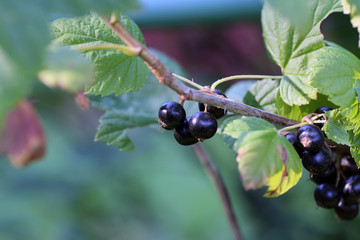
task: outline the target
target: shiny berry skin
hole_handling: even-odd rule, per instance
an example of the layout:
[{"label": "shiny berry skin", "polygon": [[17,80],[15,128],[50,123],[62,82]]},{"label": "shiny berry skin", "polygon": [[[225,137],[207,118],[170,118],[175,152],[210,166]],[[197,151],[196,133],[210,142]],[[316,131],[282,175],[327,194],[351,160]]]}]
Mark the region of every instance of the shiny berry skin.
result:
[{"label": "shiny berry skin", "polygon": [[300,146],[298,141],[297,134],[293,133],[288,133],[283,136],[294,146],[294,147],[300,157],[302,156],[303,151]]},{"label": "shiny berry skin", "polygon": [[312,152],[304,151],[302,158],[302,163],[305,169],[309,171],[310,173],[315,174],[319,174],[324,172],[330,167],[331,163],[331,159],[328,153],[322,149],[321,149],[317,152]]},{"label": "shiny berry skin", "polygon": [[336,168],[332,163],[330,166],[325,172],[317,174],[310,174],[310,179],[317,184],[327,183],[335,185],[337,176],[337,172]]},{"label": "shiny berry skin", "polygon": [[324,107],[321,107],[315,110],[315,113],[319,114],[324,113],[327,111],[329,111],[333,110],[333,108],[326,106],[322,106]]},{"label": "shiny berry skin", "polygon": [[340,169],[343,175],[347,176],[348,177],[354,175],[356,175],[360,173],[356,163],[355,163],[354,159],[350,156],[343,156],[340,161]]},{"label": "shiny berry skin", "polygon": [[[214,118],[218,119],[224,116],[227,112],[227,111],[221,108],[216,107],[209,105],[207,107],[207,112],[211,113],[216,117]],[[205,109],[205,104],[201,103],[198,103],[199,111],[204,111]],[[222,96],[226,97],[224,93],[221,91],[217,89],[215,89],[215,93]]]},{"label": "shiny berry skin", "polygon": [[355,175],[353,176],[352,176],[347,179],[343,188],[343,193],[342,193],[344,201],[347,204],[355,204],[359,203],[360,197],[360,177],[359,175]]},{"label": "shiny berry skin", "polygon": [[185,146],[194,144],[198,142],[198,139],[194,138],[191,134],[189,129],[189,125],[188,120],[189,122],[190,117],[187,117],[182,125],[174,129],[174,137],[177,142],[182,145],[186,145]]},{"label": "shiny berry skin", "polygon": [[347,204],[343,201],[340,201],[340,202],[336,208],[335,209],[336,214],[339,219],[342,220],[351,220],[355,218],[358,214],[359,210],[359,205],[357,204]]},{"label": "shiny berry skin", "polygon": [[318,206],[324,208],[328,208],[328,209],[337,207],[338,203],[340,202],[341,194],[338,188],[337,188],[333,185],[325,183],[324,183],[317,186],[314,192],[314,198],[317,205]]},{"label": "shiny berry skin", "polygon": [[176,102],[170,101],[162,105],[159,110],[158,114],[159,118],[159,122],[164,129],[170,130],[182,125],[186,117],[186,113],[183,107],[183,106]]},{"label": "shiny berry skin", "polygon": [[[315,113],[320,114],[327,112],[325,111],[329,111],[333,110],[333,108],[325,106],[324,106],[322,107],[321,107],[315,110]],[[319,127],[321,129],[323,127],[324,123],[315,123],[315,125]],[[323,117],[321,117],[317,120],[325,120],[325,118]]]},{"label": "shiny berry skin", "polygon": [[320,128],[314,125],[306,125],[301,127],[298,131],[298,139],[302,148],[306,151],[315,152],[319,150],[322,146],[324,144],[325,138]]},{"label": "shiny berry skin", "polygon": [[200,140],[201,141],[205,139],[208,139],[215,135],[215,134],[217,130],[217,121],[213,114],[212,114],[208,112],[198,112],[194,114],[190,117],[189,124],[189,129],[192,136]]}]

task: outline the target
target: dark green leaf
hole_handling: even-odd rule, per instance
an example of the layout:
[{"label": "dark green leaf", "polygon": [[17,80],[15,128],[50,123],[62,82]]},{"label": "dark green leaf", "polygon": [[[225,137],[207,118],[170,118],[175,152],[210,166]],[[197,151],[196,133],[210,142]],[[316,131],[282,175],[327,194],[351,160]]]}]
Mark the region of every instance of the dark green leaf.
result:
[{"label": "dark green leaf", "polygon": [[[148,68],[139,57],[131,57],[118,50],[97,50],[95,51],[88,51],[84,53],[90,61],[94,63],[95,73],[95,84],[87,89],[87,93],[98,94],[105,96],[112,94],[119,95],[132,91],[136,92],[144,85],[148,74]],[[124,44],[120,39],[106,24],[99,16],[94,14],[84,17],[65,19],[58,19],[51,24],[51,29],[53,33],[55,43],[67,45],[100,45],[105,43]],[[122,15],[119,19],[132,35],[142,42],[144,42],[142,35],[136,24],[127,17]]]},{"label": "dark green leaf", "polygon": [[94,141],[106,141],[109,145],[113,145],[118,146],[120,150],[125,151],[134,151],[134,145],[128,137],[126,131],[132,128],[137,128],[146,126],[157,122],[156,118],[152,117],[148,114],[137,111],[138,112],[132,112],[127,114],[120,111],[113,110],[104,114],[101,118],[97,133]]}]

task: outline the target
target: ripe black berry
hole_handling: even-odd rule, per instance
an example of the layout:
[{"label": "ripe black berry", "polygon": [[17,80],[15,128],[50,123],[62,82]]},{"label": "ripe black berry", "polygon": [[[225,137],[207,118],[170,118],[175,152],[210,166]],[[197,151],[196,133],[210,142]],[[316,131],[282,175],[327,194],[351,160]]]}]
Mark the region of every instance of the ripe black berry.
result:
[{"label": "ripe black berry", "polygon": [[326,106],[322,106],[324,107],[321,107],[316,110],[315,109],[315,113],[319,114],[324,113],[327,111],[329,111],[333,110],[333,108]]},{"label": "ripe black berry", "polygon": [[302,156],[303,151],[299,144],[297,136],[297,134],[293,133],[287,133],[287,134],[283,136],[292,144],[300,157]]},{"label": "ripe black berry", "polygon": [[335,209],[336,214],[339,219],[342,220],[349,220],[353,219],[357,216],[359,211],[359,207],[358,204],[347,204],[343,201],[340,201],[340,202],[336,208]]},{"label": "ripe black berry", "polygon": [[189,122],[190,117],[187,117],[182,125],[174,129],[174,137],[179,144],[184,145],[190,145],[194,144],[198,142],[198,139],[194,138],[191,134],[189,129],[189,125],[188,120]]},{"label": "ripe black berry", "polygon": [[310,179],[317,184],[327,183],[335,185],[337,176],[337,172],[336,168],[332,163],[330,166],[325,172],[317,174],[310,174]]},{"label": "ripe black berry", "polygon": [[305,125],[298,130],[298,138],[301,145],[305,151],[315,152],[319,150],[322,146],[324,143],[325,139],[323,134],[319,127],[318,127],[314,125]]},{"label": "ripe black berry", "polygon": [[360,197],[360,176],[358,175],[354,175],[347,179],[343,188],[343,198],[345,203],[348,204],[355,204],[359,203]]},{"label": "ripe black berry", "polygon": [[[214,115],[216,119],[218,119],[225,115],[227,112],[227,111],[221,108],[216,107],[209,105],[207,107],[207,112],[208,112]],[[198,106],[200,111],[204,111],[205,109],[205,104],[201,103],[198,103]],[[223,96],[226,97],[224,93],[221,91],[217,89],[216,88],[215,93]]]},{"label": "ripe black berry", "polygon": [[189,124],[189,129],[192,136],[200,140],[208,139],[215,135],[215,134],[217,130],[217,121],[213,114],[212,114],[208,112],[198,112],[194,114],[190,117]]},{"label": "ripe black berry", "polygon": [[309,171],[310,173],[315,174],[319,174],[324,172],[329,168],[331,163],[331,159],[328,153],[322,149],[321,149],[317,152],[312,152],[304,151],[302,158],[302,163],[305,169]]},{"label": "ripe black berry", "polygon": [[171,102],[167,102],[160,107],[158,115],[159,117],[159,122],[163,128],[167,129],[168,130],[175,128],[183,124],[184,121],[186,117],[186,113],[183,107],[183,106],[176,102],[170,101]]},{"label": "ripe black berry", "polygon": [[354,175],[359,174],[359,170],[356,163],[355,163],[354,159],[350,156],[345,156],[341,158],[340,163],[340,169],[343,175],[347,176],[348,177]]},{"label": "ripe black berry", "polygon": [[[327,111],[333,110],[333,108],[325,106],[321,107],[315,110],[315,113],[320,114],[325,113]],[[315,123],[315,125],[319,127],[321,129],[324,125],[324,123]],[[321,117],[317,120],[325,120],[325,118],[323,117]]]},{"label": "ripe black berry", "polygon": [[340,201],[340,197],[341,195],[339,190],[333,185],[325,183],[324,183],[317,186],[314,192],[314,198],[318,206],[324,208],[335,208],[338,204]]}]

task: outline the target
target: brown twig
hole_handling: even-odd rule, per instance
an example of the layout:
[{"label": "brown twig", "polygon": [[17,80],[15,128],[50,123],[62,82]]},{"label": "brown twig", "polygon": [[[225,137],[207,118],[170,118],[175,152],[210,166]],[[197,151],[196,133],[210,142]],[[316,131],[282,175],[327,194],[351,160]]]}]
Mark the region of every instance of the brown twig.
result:
[{"label": "brown twig", "polygon": [[114,31],[125,44],[136,49],[140,49],[139,53],[139,57],[141,57],[159,81],[161,83],[172,89],[187,100],[191,100],[212,105],[221,108],[226,109],[227,111],[247,116],[251,116],[261,118],[271,123],[283,126],[291,126],[299,123],[299,122],[282,116],[267,112],[263,110],[255,108],[239,102],[236,102],[230,99],[217,97],[189,87],[179,81],[177,81],[153,53],[150,52],[147,48],[128,32],[126,28],[118,21],[112,22],[109,18],[103,17],[103,19],[108,26]]},{"label": "brown twig", "polygon": [[213,181],[215,185],[221,199],[224,208],[226,213],[227,218],[229,222],[235,238],[235,240],[241,240],[243,239],[235,214],[233,210],[228,192],[226,187],[215,165],[205,150],[200,143],[196,143],[198,144],[193,145],[194,150],[198,157],[201,162],[207,171],[207,172]]}]

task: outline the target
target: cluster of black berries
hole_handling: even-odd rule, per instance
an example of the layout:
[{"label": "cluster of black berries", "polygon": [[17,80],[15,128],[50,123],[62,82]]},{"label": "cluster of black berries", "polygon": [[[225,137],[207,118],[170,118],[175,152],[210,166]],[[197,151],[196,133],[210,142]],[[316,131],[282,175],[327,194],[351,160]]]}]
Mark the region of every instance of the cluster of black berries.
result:
[{"label": "cluster of black berries", "polygon": [[[226,110],[212,106],[199,103],[199,112],[197,112],[190,117],[186,117],[186,112],[182,105],[176,102],[171,101],[167,102],[160,107],[158,115],[159,117],[159,122],[164,129],[170,130],[174,130],[174,137],[179,144],[184,145],[191,145],[203,140],[208,139],[214,136],[217,130],[218,125],[216,120],[226,114]],[[219,90],[215,90],[215,93],[226,97],[224,93]]]},{"label": "cluster of black berries", "polygon": [[317,184],[317,186],[314,192],[314,197],[316,204],[320,207],[328,209],[334,209],[339,220],[349,220],[353,219],[358,215],[360,199],[360,172],[354,160],[348,155],[341,157],[334,157],[330,150],[324,148],[325,140],[325,136],[318,126],[314,125],[305,125],[298,130],[297,134],[293,133],[289,133],[284,136],[292,143],[301,158],[304,168],[309,171],[311,180]]}]

